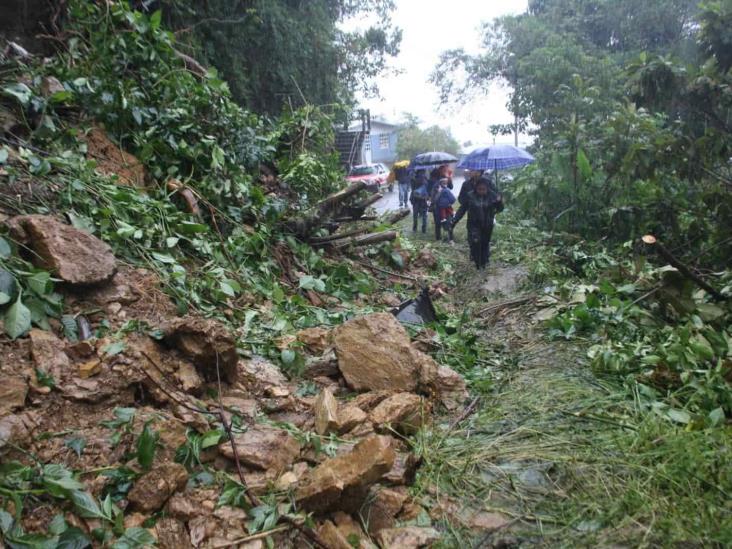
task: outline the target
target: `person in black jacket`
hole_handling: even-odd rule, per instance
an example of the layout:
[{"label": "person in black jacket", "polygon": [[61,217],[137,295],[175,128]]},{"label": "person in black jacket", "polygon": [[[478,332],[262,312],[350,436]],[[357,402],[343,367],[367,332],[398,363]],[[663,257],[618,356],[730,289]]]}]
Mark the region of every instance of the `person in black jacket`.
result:
[{"label": "person in black jacket", "polygon": [[461,205],[466,202],[468,194],[474,190],[476,181],[483,175],[483,170],[472,170],[468,172],[467,177],[464,181],[460,189],[458,197],[458,201]]},{"label": "person in black jacket", "polygon": [[490,245],[494,224],[494,215],[503,210],[502,198],[493,182],[484,176],[476,181],[474,190],[468,194],[464,203],[462,203],[454,219],[453,228],[467,212],[467,222],[468,240],[471,252],[471,257],[479,270],[484,269],[488,263],[490,256]]}]

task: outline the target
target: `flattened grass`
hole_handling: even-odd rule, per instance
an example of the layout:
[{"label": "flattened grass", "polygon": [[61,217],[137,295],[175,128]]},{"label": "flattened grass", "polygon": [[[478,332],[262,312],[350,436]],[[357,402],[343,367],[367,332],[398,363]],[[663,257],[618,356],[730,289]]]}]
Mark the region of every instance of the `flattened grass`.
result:
[{"label": "flattened grass", "polygon": [[[449,499],[472,509],[503,513],[512,522],[495,533],[470,531],[453,519],[444,522],[443,547],[489,547],[503,543],[556,547],[639,546],[658,547],[679,546],[720,547],[732,545],[732,428],[688,431],[642,409],[616,381],[597,377],[585,362],[585,350],[577,344],[548,342],[524,310],[518,309],[495,325],[487,326],[476,318],[471,327],[485,343],[481,365],[491,364],[485,372],[496,380],[484,394],[479,411],[456,428],[446,422],[421,433],[415,444],[425,459],[413,491],[429,507]],[[498,226],[494,269],[501,269],[500,263],[525,263],[530,273],[540,280],[548,258],[539,241],[542,235],[513,225]],[[476,310],[488,297],[478,289],[485,276],[470,270],[463,235],[458,234],[458,245],[434,244],[442,262],[453,267],[458,287],[452,293],[455,310]]]}]

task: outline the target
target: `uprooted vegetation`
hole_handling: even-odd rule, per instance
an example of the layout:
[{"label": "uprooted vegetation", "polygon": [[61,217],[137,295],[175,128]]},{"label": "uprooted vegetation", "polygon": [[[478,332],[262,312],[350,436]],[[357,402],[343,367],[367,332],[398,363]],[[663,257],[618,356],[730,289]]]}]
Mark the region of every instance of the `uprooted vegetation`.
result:
[{"label": "uprooted vegetation", "polygon": [[[397,305],[418,288],[418,278],[397,273],[414,257],[387,227],[400,216],[382,219],[363,214],[372,202],[358,185],[341,190],[342,174],[330,149],[334,117],[310,106],[268,121],[237,106],[213,71],[193,75],[175,50],[173,35],[161,27],[159,13],[148,16],[118,4],[103,7],[87,2],[70,2],[61,52],[46,60],[23,56],[3,59],[0,212],[0,310],[2,314],[0,520],[3,542],[11,547],[106,546],[221,547],[247,543],[280,546],[420,546],[440,537],[407,491],[422,460],[409,438],[439,410],[457,411],[467,396],[463,378],[425,353],[391,314],[378,312]],[[428,268],[413,272],[429,283]]]},{"label": "uprooted vegetation", "polygon": [[[529,221],[502,218],[496,233],[496,266],[484,277],[469,269],[462,226],[455,249],[399,237],[392,226],[405,212],[379,218],[367,210],[374,200],[358,184],[345,188],[329,144],[337,111],[305,107],[271,121],[237,107],[216,74],[181,58],[159,15],[139,14],[121,5],[73,1],[56,56],[3,58],[0,152],[0,311],[4,336],[0,336],[0,531],[7,546],[220,547],[300,546],[365,547],[568,545],[703,543],[725,545],[731,540],[729,504],[730,331],[730,271],[707,272],[696,265],[697,281],[667,264],[656,243],[600,246],[567,234],[539,232]],[[387,311],[415,293],[426,285],[441,314],[441,323],[405,330]]]}]

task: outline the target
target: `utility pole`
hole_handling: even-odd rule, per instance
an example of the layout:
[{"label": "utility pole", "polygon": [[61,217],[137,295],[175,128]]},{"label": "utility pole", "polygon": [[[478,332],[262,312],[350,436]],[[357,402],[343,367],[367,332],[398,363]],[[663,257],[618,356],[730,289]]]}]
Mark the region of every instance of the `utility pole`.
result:
[{"label": "utility pole", "polygon": [[518,147],[518,140],[519,122],[518,117],[516,114],[515,117],[514,130],[515,146]]}]

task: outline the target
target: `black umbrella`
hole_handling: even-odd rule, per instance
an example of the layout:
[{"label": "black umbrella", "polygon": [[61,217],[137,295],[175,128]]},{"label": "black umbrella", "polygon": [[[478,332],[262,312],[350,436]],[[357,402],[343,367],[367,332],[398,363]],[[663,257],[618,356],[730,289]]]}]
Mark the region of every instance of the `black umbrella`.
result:
[{"label": "black umbrella", "polygon": [[412,160],[410,164],[410,168],[440,165],[457,162],[457,158],[449,153],[436,151],[437,152],[429,152],[416,155]]}]

